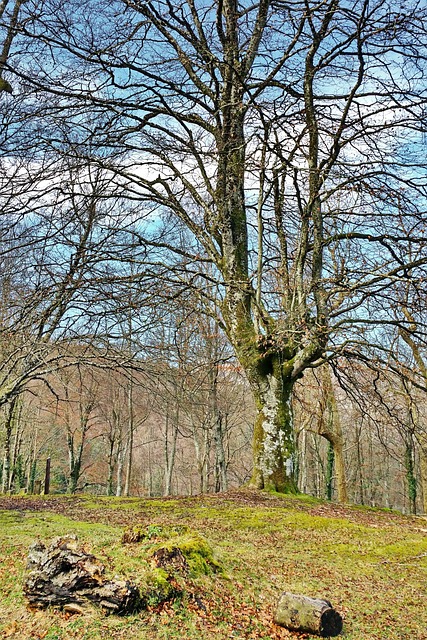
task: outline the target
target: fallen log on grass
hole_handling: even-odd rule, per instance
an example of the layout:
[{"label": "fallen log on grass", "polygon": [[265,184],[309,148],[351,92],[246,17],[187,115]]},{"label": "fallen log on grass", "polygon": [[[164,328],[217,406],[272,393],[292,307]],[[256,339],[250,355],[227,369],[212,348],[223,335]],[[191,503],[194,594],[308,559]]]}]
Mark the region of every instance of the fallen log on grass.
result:
[{"label": "fallen log on grass", "polygon": [[37,608],[44,608],[51,606],[67,610],[79,611],[80,607],[92,603],[101,607],[106,613],[125,614],[135,610],[139,601],[139,593],[136,587],[125,581],[108,581],[104,576],[104,567],[97,558],[78,547],[76,536],[69,536],[61,538],[57,538],[48,546],[36,541],[30,548],[28,558],[28,567],[31,571],[24,585],[24,593],[30,607]]},{"label": "fallen log on grass", "polygon": [[323,637],[333,637],[339,635],[342,630],[343,625],[341,616],[338,612],[334,610],[330,602],[322,599],[315,599],[300,595],[284,592],[280,598],[274,618],[274,622],[291,630],[296,631],[314,633]]}]

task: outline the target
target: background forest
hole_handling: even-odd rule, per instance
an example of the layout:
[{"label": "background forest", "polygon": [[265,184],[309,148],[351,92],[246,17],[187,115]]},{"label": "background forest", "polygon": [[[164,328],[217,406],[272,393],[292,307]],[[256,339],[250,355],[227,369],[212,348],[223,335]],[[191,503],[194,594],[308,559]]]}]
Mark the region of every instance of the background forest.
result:
[{"label": "background forest", "polygon": [[142,496],[220,492],[246,483],[280,491],[299,491],[334,500],[395,508],[408,512],[427,511],[426,172],[427,10],[424,2],[385,0],[259,0],[106,1],[4,0],[0,4],[0,200],[0,431],[2,492],[43,491],[47,458],[51,469],[50,491]]}]

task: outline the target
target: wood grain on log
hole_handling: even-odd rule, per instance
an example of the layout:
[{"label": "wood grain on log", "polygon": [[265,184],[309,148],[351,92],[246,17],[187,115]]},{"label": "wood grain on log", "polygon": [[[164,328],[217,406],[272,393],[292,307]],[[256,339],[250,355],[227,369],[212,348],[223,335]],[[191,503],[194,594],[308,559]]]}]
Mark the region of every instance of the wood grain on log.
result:
[{"label": "wood grain on log", "polygon": [[139,598],[139,593],[136,587],[125,581],[107,581],[104,576],[104,566],[96,557],[78,548],[77,538],[73,535],[61,538],[57,538],[47,547],[41,542],[34,543],[30,548],[28,558],[28,567],[31,571],[24,585],[24,593],[31,607],[44,608],[51,606],[63,608],[67,605],[83,606],[89,602],[99,605],[107,613],[125,614],[134,611],[137,606]]},{"label": "wood grain on log", "polygon": [[291,630],[314,633],[323,637],[334,637],[340,634],[343,626],[340,614],[334,610],[330,602],[326,600],[310,598],[305,596],[284,592],[280,598],[274,618],[275,623]]}]

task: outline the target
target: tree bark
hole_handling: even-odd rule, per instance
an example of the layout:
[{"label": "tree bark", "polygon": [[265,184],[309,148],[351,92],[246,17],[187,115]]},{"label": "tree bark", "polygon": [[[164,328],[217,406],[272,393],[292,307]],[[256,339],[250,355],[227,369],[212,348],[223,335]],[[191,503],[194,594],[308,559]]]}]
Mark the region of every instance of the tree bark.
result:
[{"label": "tree bark", "polygon": [[416,514],[417,485],[417,482],[415,474],[414,453],[414,447],[412,439],[409,436],[405,446],[405,457],[404,455],[407,486],[408,493],[409,511],[410,514]]},{"label": "tree bark", "polygon": [[115,441],[112,437],[108,441],[109,445],[108,458],[108,464],[107,487],[107,496],[113,496],[113,480],[114,470],[116,463],[116,458],[114,454]]},{"label": "tree bark", "polygon": [[116,488],[116,497],[122,496],[123,490],[123,473],[125,453],[125,448],[121,440],[120,446],[117,457],[117,471],[116,475],[117,479]]},{"label": "tree bark", "polygon": [[215,492],[227,491],[228,487],[227,474],[227,468],[223,438],[223,427],[222,429],[223,418],[220,411],[217,411],[214,417],[214,435],[213,435],[215,446],[215,471],[216,475],[215,482]]},{"label": "tree bark", "polygon": [[76,538],[71,535],[53,540],[51,545],[47,547],[39,541],[34,543],[30,548],[28,559],[28,567],[32,570],[24,585],[24,593],[30,606],[40,608],[51,606],[66,608],[70,604],[74,606],[84,605],[89,602],[98,604],[107,613],[123,614],[132,612],[138,607],[139,595],[137,588],[125,581],[107,581],[104,576],[104,567],[98,559],[78,548]]},{"label": "tree bark", "polygon": [[427,515],[427,439],[424,433],[420,439],[420,448],[419,452],[420,460],[420,467],[421,483],[422,495],[423,513]]},{"label": "tree bark", "polygon": [[315,599],[300,595],[284,592],[280,598],[274,618],[274,623],[292,630],[317,634],[323,637],[333,637],[339,635],[342,630],[342,619],[339,613],[335,611],[329,601],[321,599]]},{"label": "tree bark", "polygon": [[169,422],[170,424],[169,407],[168,405],[165,424],[165,440],[164,444],[165,466],[165,478],[164,495],[167,496],[171,495],[172,487],[173,470],[174,470],[179,421],[179,407],[175,407],[175,419],[172,423],[172,433],[170,436]]},{"label": "tree bark", "polygon": [[130,496],[131,483],[133,458],[134,438],[135,421],[134,420],[133,391],[133,379],[130,377],[128,389],[128,411],[129,415],[128,420],[128,431],[127,454],[127,458],[125,482],[124,495],[128,497]]},{"label": "tree bark", "polygon": [[296,491],[297,487],[294,475],[293,463],[295,450],[291,402],[293,384],[282,376],[280,370],[280,358],[269,360],[273,366],[271,372],[259,373],[258,377],[252,376],[252,385],[256,401],[257,413],[255,424],[253,448],[254,452],[254,466],[251,484],[257,487],[279,491]]},{"label": "tree bark", "polygon": [[11,453],[12,445],[12,435],[15,419],[15,414],[18,397],[14,396],[10,402],[7,414],[5,429],[6,435],[4,449],[4,458],[2,478],[2,493],[5,493],[11,489],[11,461],[12,451]]},{"label": "tree bark", "polygon": [[318,433],[328,441],[333,450],[333,464],[337,481],[337,498],[339,503],[346,503],[348,499],[347,485],[344,454],[344,441],[338,407],[330,371],[328,365],[324,365],[322,373],[322,386],[321,413],[318,425]]}]

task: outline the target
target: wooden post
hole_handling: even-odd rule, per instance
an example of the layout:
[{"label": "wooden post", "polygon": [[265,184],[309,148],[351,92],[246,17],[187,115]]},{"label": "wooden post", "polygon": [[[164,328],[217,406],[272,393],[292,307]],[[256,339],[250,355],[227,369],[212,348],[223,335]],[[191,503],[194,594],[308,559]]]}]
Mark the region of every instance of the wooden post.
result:
[{"label": "wooden post", "polygon": [[50,476],[51,460],[49,456],[46,461],[45,479],[44,484],[44,494],[47,495],[49,494],[50,486]]},{"label": "wooden post", "polygon": [[296,631],[314,633],[323,637],[333,637],[339,635],[343,627],[341,615],[335,611],[329,601],[320,599],[315,599],[286,592],[280,597],[274,619],[274,623]]}]

